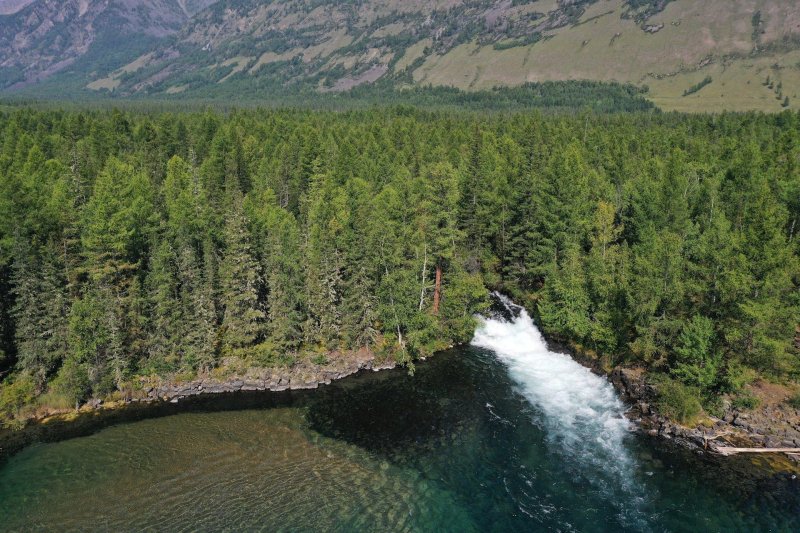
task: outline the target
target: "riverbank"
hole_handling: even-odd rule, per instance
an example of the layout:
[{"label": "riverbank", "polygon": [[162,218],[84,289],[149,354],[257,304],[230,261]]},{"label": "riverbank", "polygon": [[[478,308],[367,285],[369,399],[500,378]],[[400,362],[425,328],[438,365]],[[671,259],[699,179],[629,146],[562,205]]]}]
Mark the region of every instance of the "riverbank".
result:
[{"label": "riverbank", "polygon": [[152,383],[144,383],[138,396],[130,398],[131,401],[145,402],[160,401],[175,403],[192,396],[247,391],[268,391],[279,392],[287,390],[300,390],[313,389],[364,370],[377,371],[396,367],[397,363],[392,359],[378,360],[374,354],[366,349],[355,352],[333,354],[323,363],[315,363],[308,361],[301,361],[285,368],[249,368],[245,371],[221,378],[210,376],[202,377],[188,381],[158,380]]},{"label": "riverbank", "polygon": [[[250,367],[236,372],[236,364],[229,364],[226,371],[186,380],[175,378],[140,378],[136,386],[117,399],[91,399],[77,409],[44,410],[26,421],[25,426],[19,429],[0,429],[0,461],[34,442],[57,440],[86,434],[116,423],[181,411],[188,400],[201,398],[210,401],[216,396],[243,393],[300,391],[311,390],[362,371],[377,371],[394,368],[398,365],[393,359],[380,359],[367,349],[353,352],[331,354],[324,362],[298,361],[289,366],[277,368]],[[755,409],[744,411],[729,407],[722,418],[706,416],[695,426],[682,425],[657,411],[657,390],[648,380],[643,368],[611,366],[603,358],[576,345],[549,338],[547,342],[553,351],[562,351],[597,374],[607,377],[629,409],[626,414],[638,430],[650,436],[670,441],[699,453],[717,453],[720,447],[763,448],[800,448],[800,411],[789,406],[771,384],[755,385],[770,390],[757,396],[769,398]],[[800,471],[800,455],[770,454],[761,458],[773,468]]]},{"label": "riverbank", "polygon": [[288,393],[295,391],[309,391],[363,371],[377,371],[395,368],[398,363],[392,359],[379,358],[371,351],[364,349],[357,351],[330,354],[324,361],[298,361],[289,366],[274,368],[250,367],[237,372],[234,364],[229,364],[224,372],[218,372],[193,379],[139,377],[135,387],[112,399],[92,398],[77,409],[44,409],[25,420],[23,428],[0,428],[0,462],[34,442],[45,442],[85,435],[113,424],[176,413],[185,409],[185,404],[192,401],[199,407],[221,396],[261,392]]},{"label": "riverbank", "polygon": [[[650,436],[667,440],[700,453],[720,454],[728,447],[761,449],[770,448],[800,448],[800,411],[787,403],[788,393],[783,387],[762,381],[758,381],[749,386],[749,392],[759,400],[759,405],[752,409],[737,409],[729,401],[721,418],[705,414],[695,425],[683,425],[658,412],[656,386],[651,383],[644,369],[636,367],[611,366],[607,360],[576,345],[553,340],[548,343],[555,349],[567,352],[577,361],[598,374],[606,376],[629,408],[626,414],[638,430]],[[800,472],[800,455],[776,453],[762,455],[758,462],[777,469],[787,469]]]},{"label": "riverbank", "polygon": [[28,447],[0,467],[0,515],[7,530],[25,530],[32,522],[42,529],[77,531],[109,530],[236,529],[312,530],[322,522],[350,530],[488,531],[569,530],[592,532],[615,531],[789,531],[796,522],[800,493],[791,475],[752,467],[747,456],[725,457],[701,456],[663,439],[630,434],[621,416],[626,409],[605,379],[589,373],[567,356],[552,356],[540,344],[530,351],[510,335],[508,347],[520,346],[518,364],[474,344],[442,352],[417,365],[413,377],[404,367],[374,373],[370,369],[318,389],[199,395],[150,405],[140,421],[127,420],[84,437]]}]

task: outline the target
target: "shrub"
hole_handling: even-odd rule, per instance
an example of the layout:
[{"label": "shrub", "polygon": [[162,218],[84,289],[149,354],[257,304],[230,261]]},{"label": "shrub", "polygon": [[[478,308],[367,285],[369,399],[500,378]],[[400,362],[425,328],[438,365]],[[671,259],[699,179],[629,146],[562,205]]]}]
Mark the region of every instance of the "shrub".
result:
[{"label": "shrub", "polygon": [[406,347],[409,353],[412,358],[426,357],[432,355],[435,351],[446,348],[446,344],[443,345],[442,340],[444,336],[441,331],[439,322],[438,324],[431,315],[427,314],[415,317],[412,330],[408,332],[405,337]]},{"label": "shrub", "polygon": [[0,386],[0,424],[7,427],[20,427],[23,423],[19,416],[21,409],[26,405],[31,403],[35,396],[35,385],[33,380],[28,374],[18,376],[11,382],[7,381]]},{"label": "shrub", "polygon": [[788,404],[796,409],[800,409],[800,391],[798,391],[792,395],[787,401]]},{"label": "shrub", "polygon": [[328,363],[327,355],[324,352],[320,352],[312,357],[311,361],[316,365],[324,365]]},{"label": "shrub", "polygon": [[76,406],[88,397],[91,387],[87,365],[84,363],[80,363],[68,357],[52,384],[51,390],[56,393],[68,398],[71,404]]},{"label": "shrub", "polygon": [[657,394],[656,406],[659,412],[669,418],[682,424],[690,425],[697,420],[702,411],[702,407],[700,403],[698,389],[688,386],[662,375],[655,383]]},{"label": "shrub", "polygon": [[760,400],[756,396],[749,392],[745,392],[736,396],[732,402],[732,407],[741,410],[749,410],[754,409],[760,405]]},{"label": "shrub", "polygon": [[706,76],[704,79],[684,91],[683,96],[687,96],[695,93],[699,91],[709,84],[713,82],[711,76]]},{"label": "shrub", "polygon": [[57,391],[51,390],[39,397],[37,403],[39,407],[55,410],[62,410],[74,408],[74,403],[70,397]]},{"label": "shrub", "polygon": [[756,372],[752,369],[746,367],[735,361],[729,361],[726,366],[724,371],[720,378],[720,389],[722,392],[737,393],[743,390],[744,386],[754,381],[757,376]]},{"label": "shrub", "polygon": [[291,363],[293,359],[292,355],[280,348],[273,342],[266,341],[250,348],[242,349],[259,365],[265,367],[278,367],[287,366]]}]

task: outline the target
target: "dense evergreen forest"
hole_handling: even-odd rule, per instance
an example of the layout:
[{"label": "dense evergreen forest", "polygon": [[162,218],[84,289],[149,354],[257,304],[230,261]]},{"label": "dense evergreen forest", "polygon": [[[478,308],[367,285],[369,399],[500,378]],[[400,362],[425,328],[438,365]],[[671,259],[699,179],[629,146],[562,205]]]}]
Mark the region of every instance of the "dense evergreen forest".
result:
[{"label": "dense evergreen forest", "polygon": [[800,118],[797,114],[696,116],[657,114],[544,116],[536,113],[489,115],[428,112],[396,107],[343,113],[278,110],[154,114],[116,111],[7,110],[0,116],[0,415],[10,424],[38,405],[69,405],[130,390],[141,376],[192,376],[225,365],[281,366],[363,348],[406,362],[471,338],[476,314],[488,309],[490,288],[506,291],[531,309],[548,335],[604,355],[611,363],[638,362],[713,407],[720,393],[735,393],[757,374],[785,380],[800,376],[796,330],[800,317]]},{"label": "dense evergreen forest", "polygon": [[[287,86],[274,80],[268,84],[257,83],[254,87],[224,86],[214,83],[189,97],[179,93],[171,96],[133,98],[112,94],[73,94],[69,103],[64,101],[64,89],[60,85],[54,89],[33,92],[40,98],[22,95],[3,99],[10,108],[28,105],[33,107],[63,109],[66,105],[81,109],[92,108],[106,109],[112,104],[122,110],[152,112],[160,111],[173,112],[201,111],[208,106],[224,111],[227,106],[233,109],[268,106],[277,108],[298,107],[304,109],[339,111],[364,109],[376,106],[408,106],[434,110],[519,112],[538,108],[548,113],[588,110],[601,113],[657,111],[655,105],[644,97],[649,90],[627,84],[587,81],[567,81],[527,83],[517,87],[496,87],[490,90],[467,91],[445,86],[413,86],[398,88],[387,80],[355,87],[347,92],[320,92],[316,85],[303,87]],[[269,99],[265,102],[264,94],[269,94]]]}]

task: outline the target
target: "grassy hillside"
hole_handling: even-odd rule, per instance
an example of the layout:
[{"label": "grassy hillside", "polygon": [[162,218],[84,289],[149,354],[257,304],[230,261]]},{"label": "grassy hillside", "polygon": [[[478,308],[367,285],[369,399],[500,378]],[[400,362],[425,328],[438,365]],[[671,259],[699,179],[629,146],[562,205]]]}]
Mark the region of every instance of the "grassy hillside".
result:
[{"label": "grassy hillside", "polygon": [[[601,1],[589,6],[576,23],[547,34],[547,38],[526,46],[501,47],[473,42],[463,44],[442,55],[431,54],[413,74],[417,83],[447,84],[469,89],[547,80],[586,79],[626,82],[649,87],[651,99],[662,108],[670,110],[701,111],[730,109],[745,110],[779,111],[786,96],[790,96],[790,107],[797,108],[796,94],[800,88],[800,55],[797,38],[800,10],[789,2],[710,0],[702,2],[679,0],[668,4],[664,11],[651,17],[643,25],[619,15],[624,12],[623,2]],[[684,91],[709,75],[713,81],[701,91],[684,97]],[[767,76],[783,85],[782,97],[763,84]],[[756,30],[753,18],[757,12],[761,13]]]}]

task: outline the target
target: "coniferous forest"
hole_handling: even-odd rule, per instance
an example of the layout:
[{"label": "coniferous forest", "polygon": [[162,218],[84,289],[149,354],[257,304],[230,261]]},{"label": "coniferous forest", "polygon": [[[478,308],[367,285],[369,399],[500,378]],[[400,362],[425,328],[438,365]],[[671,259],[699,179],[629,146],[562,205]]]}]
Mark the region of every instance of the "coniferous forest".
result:
[{"label": "coniferous forest", "polygon": [[622,115],[460,114],[399,107],[338,113],[291,110],[168,113],[7,109],[0,116],[0,417],[11,424],[36,404],[73,405],[130,390],[141,376],[195,376],[229,363],[272,368],[364,348],[406,363],[472,337],[476,314],[488,309],[490,289],[504,291],[529,308],[550,337],[600,355],[612,363],[638,363],[713,409],[719,393],[735,393],[758,375],[791,380],[800,376],[797,329],[800,318],[800,122],[798,114],[693,116],[647,113]]}]

